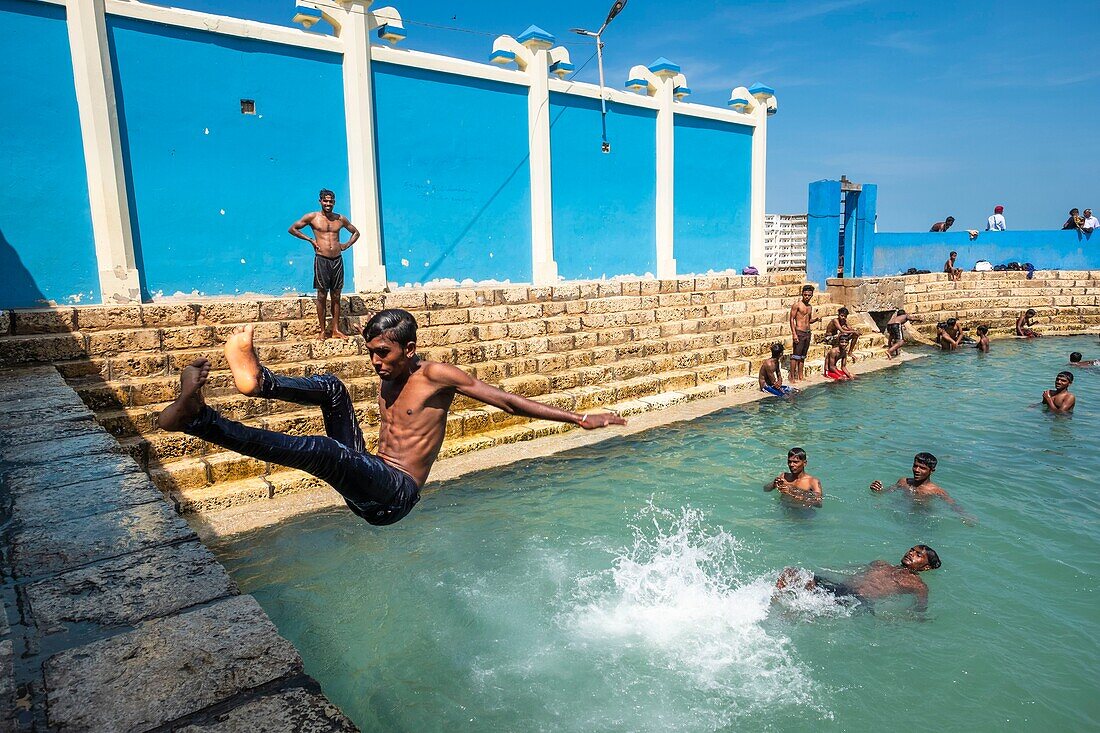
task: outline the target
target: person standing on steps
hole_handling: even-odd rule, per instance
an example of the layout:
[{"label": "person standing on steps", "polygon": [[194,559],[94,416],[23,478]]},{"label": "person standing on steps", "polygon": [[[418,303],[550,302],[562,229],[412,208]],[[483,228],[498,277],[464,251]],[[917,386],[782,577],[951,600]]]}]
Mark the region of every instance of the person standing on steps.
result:
[{"label": "person standing on steps", "polygon": [[814,318],[811,303],[815,288],[811,285],[807,284],[802,287],[800,299],[792,305],[790,313],[789,322],[792,335],[792,354],[790,358],[790,379],[791,383],[804,380],[804,363],[809,350],[812,336],[811,331],[811,324],[821,320],[821,316]]},{"label": "person standing on steps", "polygon": [[[342,253],[353,245],[361,235],[356,227],[344,216],[334,211],[335,195],[331,190],[321,189],[319,196],[321,210],[308,213],[295,222],[288,230],[291,235],[310,243],[315,250],[314,271],[314,285],[321,340],[329,337],[346,338],[345,334],[339,330],[341,293],[344,286],[344,267]],[[331,298],[332,324],[331,332],[326,327],[326,298]],[[351,235],[346,243],[340,243],[340,231],[346,228]],[[308,237],[301,231],[309,225],[314,236]]]},{"label": "person standing on steps", "polygon": [[167,431],[180,431],[247,456],[304,471],[332,485],[352,511],[372,525],[389,525],[401,520],[415,506],[444,439],[448,411],[456,394],[461,394],[515,415],[573,424],[589,430],[627,422],[615,413],[573,413],[514,395],[473,378],[454,365],[423,360],[416,353],[417,322],[409,312],[389,308],[374,315],[364,328],[363,335],[373,368],[381,379],[378,400],[380,419],[377,454],[368,454],[349,391],[334,374],[294,377],[277,375],[261,365],[253,346],[253,326],[238,327],[223,348],[237,389],[243,395],[319,406],[323,417],[326,436],[295,436],[251,427],[227,419],[205,404],[201,390],[209,377],[210,361],[198,358],[182,371],[180,396],[158,415],[158,426]]}]

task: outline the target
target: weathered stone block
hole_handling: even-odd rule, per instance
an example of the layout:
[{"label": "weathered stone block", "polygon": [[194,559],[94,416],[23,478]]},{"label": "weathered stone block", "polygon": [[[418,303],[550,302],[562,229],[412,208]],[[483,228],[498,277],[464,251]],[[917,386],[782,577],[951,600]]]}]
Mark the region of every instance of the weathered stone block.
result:
[{"label": "weathered stone block", "polygon": [[0,313],[0,336],[6,336],[11,334],[12,310],[2,310]]},{"label": "weathered stone block", "polygon": [[55,573],[103,559],[193,537],[193,533],[165,501],[155,501],[128,508],[97,514],[97,521],[91,522],[85,517],[56,523],[20,526],[13,532],[13,570],[17,577]]},{"label": "weathered stone block", "polygon": [[85,340],[83,335],[78,333],[53,334],[6,337],[0,341],[0,366],[17,365],[29,362],[50,362],[78,358],[85,355]]},{"label": "weathered stone block", "polygon": [[539,375],[525,375],[518,377],[510,377],[502,381],[502,388],[512,393],[527,397],[532,397],[546,393],[549,389],[549,378]]},{"label": "weathered stone block", "polygon": [[44,490],[107,477],[133,473],[139,470],[132,460],[123,456],[109,453],[97,455],[92,459],[82,456],[73,457],[52,461],[47,472],[35,465],[17,466],[3,466],[0,470],[0,476],[7,491],[17,496],[34,491]]},{"label": "weathered stone block", "polygon": [[236,586],[216,559],[201,543],[196,541],[170,546],[163,546],[106,560],[31,584],[26,589],[34,620],[40,632],[46,634],[64,630],[66,624],[91,623],[103,626],[134,625],[144,620],[175,613],[182,609],[238,593]]},{"label": "weathered stone block", "polygon": [[116,329],[138,328],[143,326],[142,306],[136,305],[129,306],[92,306],[84,308],[77,308],[77,322],[81,331]]},{"label": "weathered stone block", "polygon": [[143,326],[150,328],[162,328],[194,325],[197,321],[199,308],[196,304],[186,303],[161,304],[144,304],[141,309]]},{"label": "weathered stone block", "polygon": [[291,298],[279,298],[259,301],[259,318],[263,321],[272,321],[295,320],[302,318],[303,314],[301,300],[296,297]]},{"label": "weathered stone block", "polygon": [[321,694],[296,687],[276,693],[269,693],[211,717],[179,729],[177,733],[236,733],[246,731],[257,733],[280,733],[285,730],[297,733],[352,733],[358,729],[333,705]]},{"label": "weathered stone block", "polygon": [[47,334],[72,332],[78,329],[77,325],[76,312],[74,308],[51,308],[47,309],[32,309],[11,311],[12,315],[12,331],[18,335]]},{"label": "weathered stone block", "polygon": [[425,306],[430,309],[444,309],[457,307],[458,301],[458,296],[455,291],[448,289],[430,289],[425,292]]},{"label": "weathered stone block", "polygon": [[546,332],[546,323],[540,319],[520,322],[507,324],[507,337],[514,339],[523,339],[532,338],[544,335]]},{"label": "weathered stone block", "polygon": [[420,319],[420,325],[438,326],[469,323],[470,319],[470,311],[465,309],[449,308],[444,309],[429,311],[424,318]]},{"label": "weathered stone block", "polygon": [[77,457],[86,457],[89,462],[100,460],[100,454],[119,452],[118,442],[112,436],[102,431],[55,439],[45,443],[25,443],[4,449],[1,457],[4,463],[12,466],[48,464],[37,470],[52,472],[52,465],[59,460]]},{"label": "weathered stone block", "polygon": [[160,331],[156,329],[129,329],[123,330],[92,332],[88,334],[86,349],[88,354],[96,356],[110,356],[129,352],[158,350],[161,345],[161,338]]},{"label": "weathered stone block", "polygon": [[44,664],[49,724],[65,730],[146,730],[191,714],[245,691],[300,672],[302,663],[295,649],[278,632],[251,596],[236,596],[189,613],[145,622],[133,631],[57,654]]},{"label": "weathered stone block", "polygon": [[259,318],[259,304],[255,301],[214,301],[199,304],[197,323],[202,324],[222,324],[231,323],[236,324],[256,322]]},{"label": "weathered stone block", "polygon": [[143,377],[163,374],[167,372],[170,360],[165,354],[151,353],[149,354],[129,354],[111,358],[107,361],[108,375],[110,379],[120,379],[136,377]]},{"label": "weathered stone block", "polygon": [[164,349],[194,349],[214,346],[219,343],[214,327],[208,326],[169,327],[162,330],[162,345]]},{"label": "weathered stone block", "polygon": [[497,302],[508,305],[523,304],[528,303],[529,299],[529,291],[527,287],[523,286],[513,286],[511,287],[500,288],[496,290]]},{"label": "weathered stone block", "polygon": [[204,457],[209,471],[209,483],[215,484],[243,479],[262,475],[268,470],[268,464],[264,461],[246,457],[230,452],[224,452]]},{"label": "weathered stone block", "polygon": [[192,458],[170,462],[162,467],[151,469],[149,473],[150,478],[160,490],[166,494],[175,491],[190,488],[199,488],[210,484],[208,466],[202,458]]}]

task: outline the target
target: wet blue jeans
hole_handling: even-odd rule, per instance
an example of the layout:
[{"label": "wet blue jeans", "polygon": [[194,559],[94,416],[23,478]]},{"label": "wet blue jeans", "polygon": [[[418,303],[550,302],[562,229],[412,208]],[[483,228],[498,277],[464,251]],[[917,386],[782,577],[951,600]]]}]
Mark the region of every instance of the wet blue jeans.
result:
[{"label": "wet blue jeans", "polygon": [[365,450],[363,435],[355,415],[353,403],[345,386],[336,376],[329,374],[306,377],[292,377],[277,375],[262,367],[261,397],[320,407],[327,436],[294,436],[247,426],[223,417],[208,406],[184,428],[184,432],[237,453],[304,471],[326,482],[339,492],[351,510],[372,525],[389,525],[402,519],[419,500],[419,487],[409,475],[387,464]]}]

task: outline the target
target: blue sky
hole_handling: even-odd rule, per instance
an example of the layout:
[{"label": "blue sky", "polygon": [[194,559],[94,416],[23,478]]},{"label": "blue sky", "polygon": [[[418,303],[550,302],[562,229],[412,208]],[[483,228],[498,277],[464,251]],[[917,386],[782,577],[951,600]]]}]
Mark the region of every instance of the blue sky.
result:
[{"label": "blue sky", "polygon": [[[957,228],[981,228],[995,204],[1003,204],[1010,229],[1058,229],[1072,207],[1100,209],[1100,1],[1064,0],[1055,4],[981,0],[906,2],[887,0],[778,0],[742,2],[683,0],[674,3],[632,0],[604,37],[607,84],[621,87],[630,66],[664,56],[681,65],[697,103],[724,106],[731,87],[761,81],[775,88],[780,112],[769,123],[768,212],[805,212],[808,182],[847,174],[853,181],[879,183],[879,229],[885,231],[926,230],[933,222],[953,213]],[[531,23],[541,26],[567,45],[578,68],[592,55],[592,43],[567,31],[572,27],[599,27],[612,0],[561,0],[551,3],[450,0],[395,0],[374,5],[394,4],[406,20],[408,48],[486,61],[495,34],[518,34]],[[165,4],[288,25],[294,9],[292,0],[176,0]],[[576,78],[595,82],[597,65],[593,60]]]}]

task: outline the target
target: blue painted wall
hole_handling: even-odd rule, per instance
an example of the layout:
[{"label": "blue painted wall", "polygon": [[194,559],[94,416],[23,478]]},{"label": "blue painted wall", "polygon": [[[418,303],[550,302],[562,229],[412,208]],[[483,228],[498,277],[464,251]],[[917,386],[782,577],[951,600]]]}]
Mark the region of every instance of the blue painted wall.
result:
[{"label": "blue painted wall", "polygon": [[839,246],[841,194],[839,181],[823,180],[809,184],[809,192],[807,233],[807,280],[820,284],[821,289],[825,287],[826,279],[836,276],[839,260]]},{"label": "blue painted wall", "polygon": [[656,246],[654,217],[656,177],[655,147],[656,111],[621,104],[609,104],[607,126],[613,152],[604,155],[600,148],[600,105],[598,100],[552,92],[550,98],[554,249],[560,277],[573,279],[652,274],[656,273]]},{"label": "blue painted wall", "polygon": [[764,263],[750,263],[750,220],[752,127],[676,114],[674,126],[674,254],[679,274],[704,273],[711,270],[740,269],[751,264],[762,267]]},{"label": "blue painted wall", "polygon": [[530,174],[528,156],[526,87],[377,62],[373,66],[380,195],[383,231],[383,256],[389,280],[398,284],[427,282],[438,279],[531,281]]},{"label": "blue painted wall", "polygon": [[1074,231],[1036,231],[1018,230],[1002,232],[981,232],[976,240],[971,240],[966,232],[930,233],[926,232],[908,233],[881,232],[875,235],[873,249],[868,260],[857,276],[877,276],[897,274],[912,268],[941,272],[949,251],[958,251],[957,266],[970,271],[978,259],[985,259],[995,265],[1013,261],[1032,263],[1037,269],[1100,270],[1100,231],[1088,238]]},{"label": "blue painted wall", "polygon": [[100,296],[83,153],[64,8],[15,0],[0,0],[0,99],[4,100],[0,121],[0,287],[0,308],[41,306],[52,300],[60,303],[99,302]]},{"label": "blue painted wall", "polygon": [[[306,211],[318,210],[317,191],[324,186],[336,192],[338,212],[347,201],[347,160],[340,59],[339,55],[108,16],[108,32],[111,45],[136,252],[145,297],[178,292],[208,294],[311,292],[313,249],[285,232]],[[242,115],[240,99],[255,99],[256,115]]]}]

